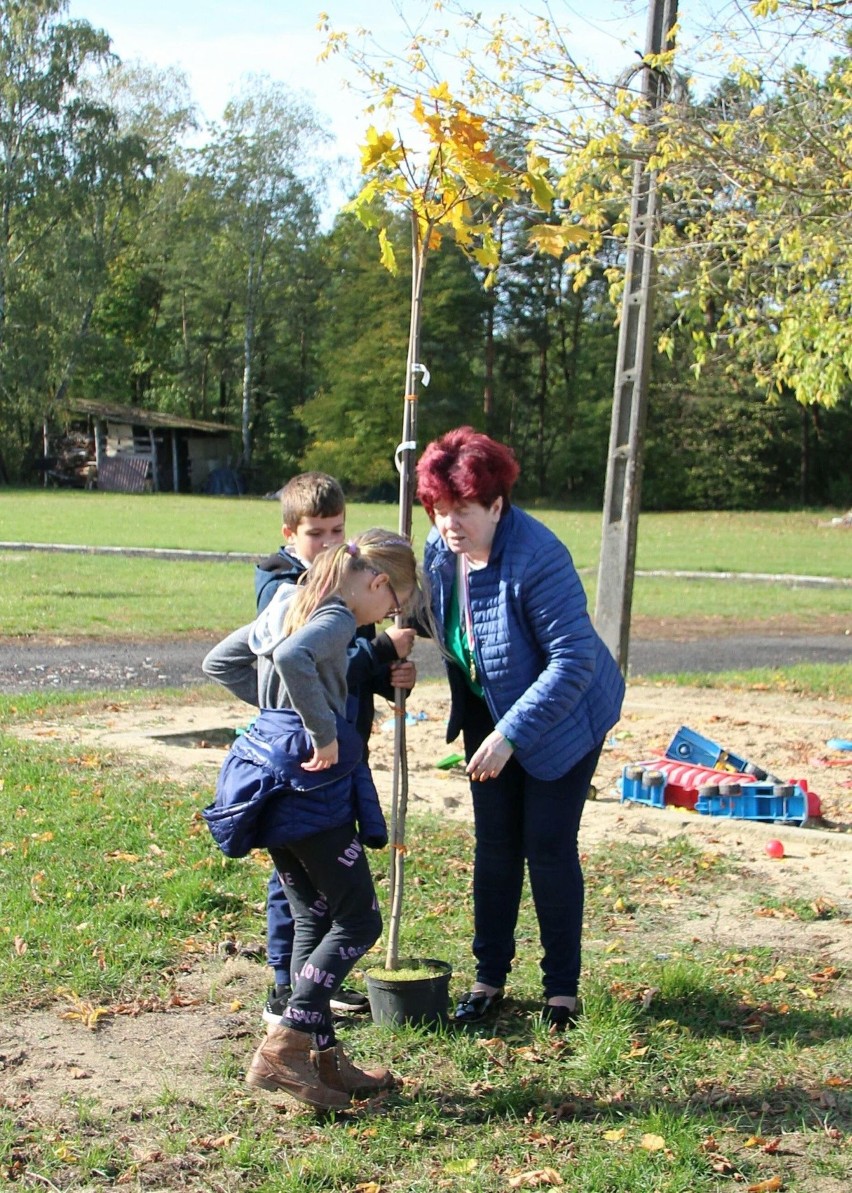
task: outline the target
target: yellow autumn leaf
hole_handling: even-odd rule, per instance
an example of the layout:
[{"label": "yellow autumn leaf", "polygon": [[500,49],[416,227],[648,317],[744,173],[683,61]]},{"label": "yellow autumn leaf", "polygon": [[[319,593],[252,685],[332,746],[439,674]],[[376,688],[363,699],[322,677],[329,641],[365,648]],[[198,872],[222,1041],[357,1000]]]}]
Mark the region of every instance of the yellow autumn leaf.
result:
[{"label": "yellow autumn leaf", "polygon": [[478,1166],[478,1161],[472,1158],[449,1161],[444,1167],[444,1171],[456,1175],[468,1175],[474,1172]]},{"label": "yellow autumn leaf", "polygon": [[384,159],[396,157],[390,152],[394,149],[395,141],[394,134],[389,132],[379,133],[374,126],[370,126],[365,135],[365,143],[361,148],[361,163],[362,169],[365,173]]},{"label": "yellow autumn leaf", "polygon": [[443,81],[429,89],[429,96],[437,101],[444,101],[448,103],[452,103],[452,97],[449,91],[449,87],[447,81]]},{"label": "yellow autumn leaf", "polygon": [[640,1141],[639,1146],[650,1152],[662,1150],[666,1147],[665,1139],[661,1136],[651,1133],[645,1133]]},{"label": "yellow autumn leaf", "polygon": [[380,258],[381,263],[391,274],[396,275],[397,271],[397,264],[394,250],[387,233],[387,229],[383,228],[379,231]]},{"label": "yellow autumn leaf", "polygon": [[612,1129],[608,1130],[603,1133],[603,1138],[608,1141],[615,1142],[619,1142],[623,1140],[626,1134],[626,1128],[620,1128],[618,1129]]},{"label": "yellow autumn leaf", "polygon": [[486,245],[484,243],[481,247],[474,249],[472,255],[478,264],[486,268],[495,268],[499,263],[499,251],[496,245]]},{"label": "yellow autumn leaf", "polygon": [[530,241],[540,250],[554,256],[559,257],[571,245],[582,244],[588,240],[588,232],[578,225],[560,225],[556,226],[540,224],[532,227],[529,234]]},{"label": "yellow autumn leaf", "polygon": [[65,989],[56,992],[70,998],[72,1005],[58,1016],[62,1019],[72,1021],[78,1021],[84,1026],[91,1030],[96,1030],[100,1019],[109,1016],[112,1012],[106,1007],[98,1005],[82,999],[74,993]]},{"label": "yellow autumn leaf", "polygon": [[523,180],[529,191],[536,206],[546,213],[550,213],[556,195],[549,181],[543,174],[529,172],[523,175]]},{"label": "yellow autumn leaf", "polygon": [[370,1181],[356,1184],[355,1189],[355,1193],[381,1193],[381,1185],[376,1182]]}]

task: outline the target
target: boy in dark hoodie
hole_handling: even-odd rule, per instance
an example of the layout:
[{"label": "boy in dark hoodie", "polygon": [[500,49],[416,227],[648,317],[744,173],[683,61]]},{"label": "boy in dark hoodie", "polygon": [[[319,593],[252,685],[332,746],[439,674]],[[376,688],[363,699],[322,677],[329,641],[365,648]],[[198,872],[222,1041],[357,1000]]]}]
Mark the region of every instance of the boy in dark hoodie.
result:
[{"label": "boy in dark hoodie", "polygon": [[[331,476],[321,472],[306,472],[293,477],[280,491],[283,545],[273,554],[259,562],[255,569],[255,591],[258,614],[262,612],[283,583],[294,587],[319,554],[327,548],[339,546],[345,539],[345,500],[341,485]],[[368,740],[374,720],[374,693],[393,699],[395,686],[411,690],[416,677],[414,664],[401,656],[407,654],[416,631],[392,626],[376,636],[375,625],[359,626],[349,648],[348,683],[350,694],[358,700],[355,724],[364,744],[364,762],[368,756]],[[276,980],[269,993],[263,1018],[278,1020],[290,995],[290,963],[292,955],[294,925],[284,890],[275,870],[270,877],[267,894],[267,959]],[[338,1013],[368,1010],[366,996],[343,987],[332,1000],[331,1008]],[[215,668],[205,658],[204,671],[216,679]]]}]

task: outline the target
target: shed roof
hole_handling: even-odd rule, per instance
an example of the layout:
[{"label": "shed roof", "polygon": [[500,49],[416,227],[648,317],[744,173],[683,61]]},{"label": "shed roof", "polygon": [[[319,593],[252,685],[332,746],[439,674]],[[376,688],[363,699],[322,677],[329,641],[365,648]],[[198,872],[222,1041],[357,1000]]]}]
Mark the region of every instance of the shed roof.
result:
[{"label": "shed roof", "polygon": [[144,409],[108,402],[104,402],[85,399],[78,399],[69,403],[69,410],[73,413],[84,414],[111,421],[170,430],[175,429],[196,431],[207,434],[231,435],[238,432],[236,427],[210,421],[189,419],[174,414]]}]

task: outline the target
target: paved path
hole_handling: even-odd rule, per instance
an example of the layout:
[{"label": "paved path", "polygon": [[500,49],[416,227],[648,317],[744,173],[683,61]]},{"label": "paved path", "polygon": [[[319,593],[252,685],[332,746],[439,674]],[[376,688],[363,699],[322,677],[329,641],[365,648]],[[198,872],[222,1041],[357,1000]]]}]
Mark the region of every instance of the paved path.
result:
[{"label": "paved path", "polygon": [[[184,687],[206,682],[199,665],[215,638],[207,642],[197,639],[141,642],[107,641],[61,644],[29,644],[20,640],[0,642],[0,692],[16,694],[36,690],[81,690]],[[778,634],[716,637],[683,642],[634,639],[631,644],[630,672],[637,677],[655,673],[685,672],[689,673],[780,666],[806,662],[852,664],[852,635],[809,636]],[[415,658],[422,678],[435,678],[443,675],[443,666],[436,648],[427,641],[417,642]]]}]

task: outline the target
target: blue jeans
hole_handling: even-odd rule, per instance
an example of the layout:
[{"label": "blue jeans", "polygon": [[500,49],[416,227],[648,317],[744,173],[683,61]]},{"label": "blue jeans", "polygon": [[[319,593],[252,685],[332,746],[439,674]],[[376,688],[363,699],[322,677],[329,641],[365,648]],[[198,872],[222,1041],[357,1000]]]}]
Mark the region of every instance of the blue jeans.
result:
[{"label": "blue jeans", "polygon": [[[496,779],[471,783],[475,831],[475,849],[473,886],[474,920],[473,952],[477,962],[476,980],[490,986],[502,987],[515,955],[515,934],[526,864],[543,948],[542,966],[544,997],[576,996],[581,966],[581,942],[584,898],[584,879],[578,851],[578,833],[585,800],[602,748],[602,741],[560,778],[546,781],[532,778],[513,756]],[[465,755],[469,759],[494,726],[485,702],[468,693],[463,724]]]},{"label": "blue jeans", "polygon": [[274,971],[276,985],[290,985],[294,934],[294,922],[290,910],[283,884],[277,870],[273,869],[268,880],[266,905],[267,927],[267,963]]}]

